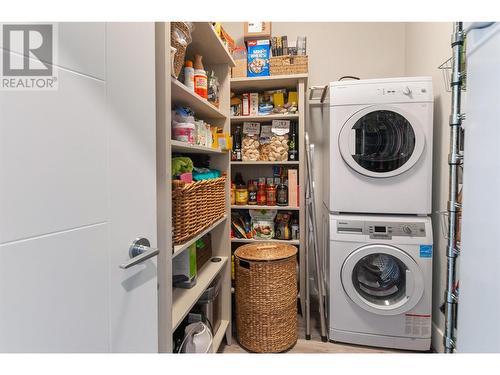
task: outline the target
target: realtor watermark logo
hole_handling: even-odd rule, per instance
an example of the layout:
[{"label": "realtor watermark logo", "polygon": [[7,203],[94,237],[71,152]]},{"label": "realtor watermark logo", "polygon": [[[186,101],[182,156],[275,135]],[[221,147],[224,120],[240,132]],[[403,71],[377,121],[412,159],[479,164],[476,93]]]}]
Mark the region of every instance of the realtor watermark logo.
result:
[{"label": "realtor watermark logo", "polygon": [[1,27],[2,56],[0,74],[0,89],[5,90],[54,90],[58,88],[57,70],[53,67],[57,63],[56,59],[57,55],[57,29],[55,24],[27,24],[2,24]]}]

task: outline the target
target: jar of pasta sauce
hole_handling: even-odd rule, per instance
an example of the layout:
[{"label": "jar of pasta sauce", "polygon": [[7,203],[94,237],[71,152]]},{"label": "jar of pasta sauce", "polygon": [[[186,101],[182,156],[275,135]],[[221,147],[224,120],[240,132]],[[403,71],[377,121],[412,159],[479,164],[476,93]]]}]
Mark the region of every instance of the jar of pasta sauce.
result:
[{"label": "jar of pasta sauce", "polygon": [[268,184],[266,190],[266,199],[267,203],[265,203],[269,206],[275,206],[276,204],[276,186],[273,184]]},{"label": "jar of pasta sauce", "polygon": [[266,205],[267,200],[266,195],[266,186],[264,183],[260,183],[258,184],[257,195],[257,204],[262,206]]}]

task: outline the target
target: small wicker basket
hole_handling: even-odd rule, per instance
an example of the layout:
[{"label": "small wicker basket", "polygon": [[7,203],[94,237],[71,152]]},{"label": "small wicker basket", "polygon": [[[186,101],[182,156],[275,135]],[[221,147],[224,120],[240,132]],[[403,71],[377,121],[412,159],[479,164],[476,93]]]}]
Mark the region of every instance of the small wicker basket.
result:
[{"label": "small wicker basket", "polygon": [[297,340],[297,279],[296,260],[297,248],[293,245],[264,242],[260,244],[249,244],[240,247],[234,252],[237,337],[241,346],[252,352],[283,352],[294,346]]},{"label": "small wicker basket", "polygon": [[289,55],[285,56],[274,56],[269,59],[270,71],[270,75],[286,75],[295,74],[308,73],[308,56],[302,55]]},{"label": "small wicker basket", "polygon": [[219,178],[210,179],[189,183],[176,180],[172,181],[172,212],[173,234],[173,244],[177,245],[188,240],[212,224],[224,215],[226,203],[225,193],[226,175]]},{"label": "small wicker basket", "polygon": [[[191,32],[190,28],[186,22],[171,22],[171,46],[175,48],[176,50],[174,57],[173,67],[174,71],[173,72],[176,78],[178,77],[184,65],[187,46],[192,42],[191,36]],[[186,45],[182,44],[178,40],[175,36],[176,31],[181,33],[185,35],[187,43]]]}]

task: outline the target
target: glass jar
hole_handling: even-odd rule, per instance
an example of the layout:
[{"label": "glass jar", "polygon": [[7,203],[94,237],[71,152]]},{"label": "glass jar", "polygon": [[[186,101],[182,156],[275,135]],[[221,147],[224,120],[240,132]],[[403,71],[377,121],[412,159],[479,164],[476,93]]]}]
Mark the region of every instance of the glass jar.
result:
[{"label": "glass jar", "polygon": [[300,239],[299,224],[297,219],[295,217],[292,221],[291,228],[292,239],[294,240],[298,240]]},{"label": "glass jar", "polygon": [[231,183],[230,196],[230,203],[231,205],[235,205],[235,195],[236,185],[233,183]]},{"label": "glass jar", "polygon": [[279,206],[287,206],[288,204],[288,189],[286,185],[285,185],[282,180],[279,185],[277,187],[276,198],[278,207]]},{"label": "glass jar", "polygon": [[265,206],[267,201],[266,194],[266,187],[265,183],[260,183],[258,184],[257,197],[257,204],[263,206]]},{"label": "glass jar", "polygon": [[266,197],[267,205],[270,206],[275,206],[276,204],[276,186],[273,184],[268,184],[266,190]]},{"label": "glass jar", "polygon": [[239,184],[241,185],[237,185],[235,192],[235,204],[238,205],[247,205],[248,203],[248,192],[247,188],[243,185]]}]

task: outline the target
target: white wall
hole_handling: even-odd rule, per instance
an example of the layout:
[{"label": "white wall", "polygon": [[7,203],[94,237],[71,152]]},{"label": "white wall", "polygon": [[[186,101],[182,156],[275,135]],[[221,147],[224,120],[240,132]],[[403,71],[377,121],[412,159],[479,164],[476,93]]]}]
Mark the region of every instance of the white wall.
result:
[{"label": "white wall", "polygon": [[406,23],[406,56],[405,73],[409,76],[427,75],[433,77],[435,101],[434,109],[433,190],[433,202],[432,206],[433,212],[434,247],[433,300],[433,345],[434,349],[441,352],[443,348],[442,338],[444,326],[444,315],[440,312],[439,308],[443,302],[446,283],[446,251],[447,243],[443,236],[441,228],[441,219],[436,211],[446,209],[448,198],[448,166],[447,161],[449,150],[449,117],[451,109],[451,93],[446,91],[442,74],[437,68],[444,61],[451,56],[450,38],[452,31],[452,23]]}]

